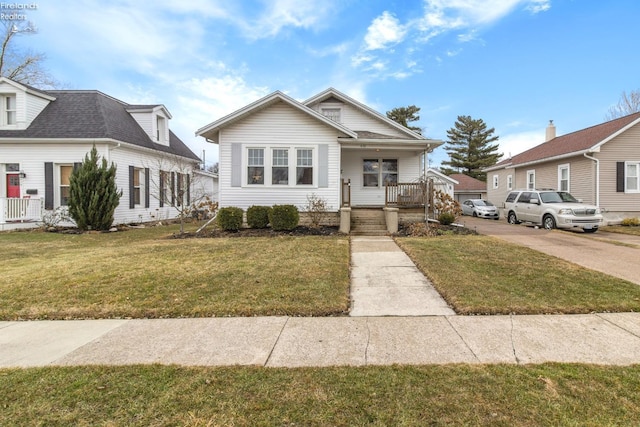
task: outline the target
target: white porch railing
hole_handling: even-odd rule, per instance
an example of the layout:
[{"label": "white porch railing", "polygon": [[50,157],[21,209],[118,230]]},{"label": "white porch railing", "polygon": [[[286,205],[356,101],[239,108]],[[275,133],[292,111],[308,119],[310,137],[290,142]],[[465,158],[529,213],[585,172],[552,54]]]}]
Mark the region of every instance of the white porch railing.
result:
[{"label": "white porch railing", "polygon": [[42,198],[0,198],[0,224],[11,222],[38,221],[42,220],[43,202]]}]

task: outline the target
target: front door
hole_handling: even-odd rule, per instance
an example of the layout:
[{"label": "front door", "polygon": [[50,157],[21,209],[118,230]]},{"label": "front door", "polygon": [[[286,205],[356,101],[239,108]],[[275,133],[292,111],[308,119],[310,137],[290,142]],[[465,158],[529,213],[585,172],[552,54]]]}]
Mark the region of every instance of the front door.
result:
[{"label": "front door", "polygon": [[7,174],[6,177],[7,183],[6,181],[7,187],[7,198],[20,198],[20,181],[19,174]]}]

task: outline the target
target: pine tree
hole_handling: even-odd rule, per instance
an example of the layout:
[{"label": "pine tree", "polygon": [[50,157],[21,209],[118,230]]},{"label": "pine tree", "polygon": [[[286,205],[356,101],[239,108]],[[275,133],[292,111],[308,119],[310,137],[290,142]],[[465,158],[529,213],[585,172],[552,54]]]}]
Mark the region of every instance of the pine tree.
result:
[{"label": "pine tree", "polygon": [[458,116],[457,120],[453,128],[447,130],[448,140],[445,148],[451,160],[442,162],[441,164],[451,166],[442,170],[448,174],[458,172],[486,182],[486,173],[482,169],[496,164],[502,154],[497,152],[499,145],[492,143],[498,140],[498,135],[494,136],[495,128],[487,129],[486,123],[481,119],[474,120],[469,116]]},{"label": "pine tree", "polygon": [[70,178],[69,213],[80,230],[107,230],[111,227],[114,217],[114,212],[122,195],[122,190],[118,191],[115,183],[116,167],[113,163],[108,168],[106,159],[102,159],[101,166],[98,165],[99,159],[95,145],[79,167],[73,170]]},{"label": "pine tree", "polygon": [[392,120],[402,125],[419,134],[421,134],[422,130],[420,127],[414,126],[410,126],[409,122],[419,121],[420,117],[418,114],[421,108],[414,105],[411,105],[407,107],[398,107],[386,112],[387,117]]}]

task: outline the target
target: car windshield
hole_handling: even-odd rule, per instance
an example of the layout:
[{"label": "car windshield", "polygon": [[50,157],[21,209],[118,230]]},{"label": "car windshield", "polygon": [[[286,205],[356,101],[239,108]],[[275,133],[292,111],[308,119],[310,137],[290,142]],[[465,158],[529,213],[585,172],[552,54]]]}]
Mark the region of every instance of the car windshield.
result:
[{"label": "car windshield", "polygon": [[486,200],[476,200],[473,202],[475,205],[476,206],[494,206],[490,201]]},{"label": "car windshield", "polygon": [[540,197],[543,203],[560,203],[567,202],[578,203],[578,200],[573,197],[570,193],[566,192],[543,192],[545,193],[540,193]]}]

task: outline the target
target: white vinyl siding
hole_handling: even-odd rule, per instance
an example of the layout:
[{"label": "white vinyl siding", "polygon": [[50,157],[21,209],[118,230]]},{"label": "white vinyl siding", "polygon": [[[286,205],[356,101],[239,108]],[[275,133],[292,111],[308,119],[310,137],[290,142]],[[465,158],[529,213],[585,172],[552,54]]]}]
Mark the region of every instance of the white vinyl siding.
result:
[{"label": "white vinyl siding", "polygon": [[[221,207],[233,206],[245,209],[252,205],[294,204],[300,208],[306,205],[308,195],[312,193],[326,200],[330,210],[335,211],[339,208],[340,182],[340,147],[336,139],[341,135],[338,131],[314,118],[284,103],[279,102],[255,113],[221,130],[218,137],[220,165],[219,180],[219,201]],[[242,165],[246,165],[247,149],[252,148],[265,148],[265,185],[247,185],[245,176],[241,177],[236,187],[232,185],[234,175],[231,167],[234,156],[234,146],[239,146],[242,170],[246,170]],[[287,185],[272,185],[273,150],[278,149],[288,150],[289,181]],[[298,150],[311,150],[313,185],[297,185]],[[324,170],[321,175],[317,169],[322,163]],[[321,151],[326,159],[319,159]]]},{"label": "white vinyl siding", "polygon": [[[379,118],[373,115],[366,113],[359,109],[348,104],[340,104],[340,122],[350,129],[357,131],[361,131],[365,130],[391,136],[402,137],[407,137],[406,134],[392,127],[383,121],[382,117]],[[310,107],[321,113],[323,108],[336,108],[336,103],[319,103]]]}]

